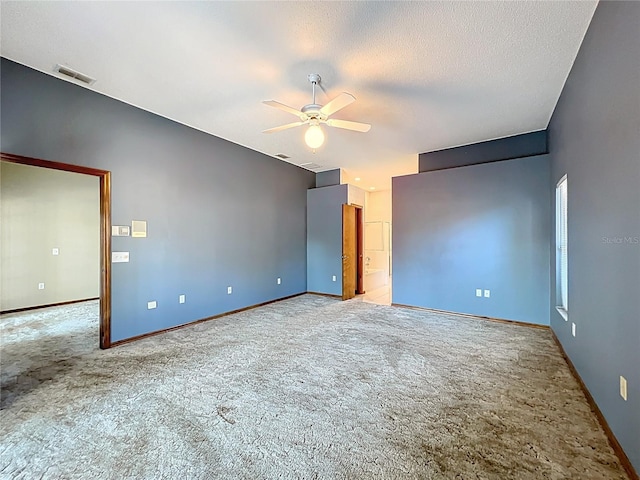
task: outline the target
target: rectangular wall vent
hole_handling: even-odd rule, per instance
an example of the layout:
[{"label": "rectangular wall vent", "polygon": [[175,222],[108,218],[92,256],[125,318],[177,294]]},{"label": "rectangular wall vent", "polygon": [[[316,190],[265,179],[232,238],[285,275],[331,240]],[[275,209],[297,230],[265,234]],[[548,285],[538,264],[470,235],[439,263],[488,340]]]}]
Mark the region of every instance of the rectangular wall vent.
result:
[{"label": "rectangular wall vent", "polygon": [[61,74],[77,80],[84,83],[88,85],[92,85],[97,80],[93,78],[74,70],[69,67],[57,64],[53,70]]},{"label": "rectangular wall vent", "polygon": [[275,156],[279,158],[284,160],[285,159],[289,159],[290,157],[282,153],[277,154]]},{"label": "rectangular wall vent", "polygon": [[310,162],[306,163],[304,163],[299,165],[299,166],[308,170],[316,170],[324,168],[323,166],[316,163]]}]

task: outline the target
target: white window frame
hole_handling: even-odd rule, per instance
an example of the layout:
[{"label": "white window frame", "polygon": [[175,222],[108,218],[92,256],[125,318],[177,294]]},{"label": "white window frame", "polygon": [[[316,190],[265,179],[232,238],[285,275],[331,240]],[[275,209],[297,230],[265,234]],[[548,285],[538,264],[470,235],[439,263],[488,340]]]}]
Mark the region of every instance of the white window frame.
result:
[{"label": "white window frame", "polygon": [[568,320],[568,230],[568,202],[567,175],[564,175],[556,185],[556,308],[566,321]]}]

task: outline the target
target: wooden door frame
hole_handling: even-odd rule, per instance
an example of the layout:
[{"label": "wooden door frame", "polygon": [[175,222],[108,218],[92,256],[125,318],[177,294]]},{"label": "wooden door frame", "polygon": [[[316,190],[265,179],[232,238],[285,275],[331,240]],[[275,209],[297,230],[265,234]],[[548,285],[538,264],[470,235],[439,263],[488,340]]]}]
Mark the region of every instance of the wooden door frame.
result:
[{"label": "wooden door frame", "polygon": [[100,306],[100,322],[99,345],[102,350],[111,347],[111,226],[111,172],[87,167],[27,157],[0,152],[0,160],[14,163],[95,176],[99,177],[100,187]]},{"label": "wooden door frame", "polygon": [[363,265],[364,267],[363,230],[364,226],[363,222],[364,218],[364,211],[362,206],[354,205],[356,208],[356,254],[357,258],[356,269],[356,294],[365,294],[364,285],[364,272]]}]

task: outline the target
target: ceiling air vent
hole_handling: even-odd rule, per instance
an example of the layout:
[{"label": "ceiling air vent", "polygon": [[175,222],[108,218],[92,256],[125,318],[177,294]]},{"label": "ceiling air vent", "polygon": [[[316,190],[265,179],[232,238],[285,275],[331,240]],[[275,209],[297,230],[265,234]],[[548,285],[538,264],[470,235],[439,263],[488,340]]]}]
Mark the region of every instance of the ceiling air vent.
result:
[{"label": "ceiling air vent", "polygon": [[305,163],[298,165],[301,167],[311,171],[318,170],[324,168],[324,167],[316,163],[310,162],[306,163]]},{"label": "ceiling air vent", "polygon": [[57,72],[69,77],[77,80],[88,85],[91,85],[97,80],[93,78],[74,70],[69,67],[57,64],[53,70]]},{"label": "ceiling air vent", "polygon": [[282,153],[277,154],[275,156],[279,158],[284,160],[285,159],[289,159],[290,157]]}]

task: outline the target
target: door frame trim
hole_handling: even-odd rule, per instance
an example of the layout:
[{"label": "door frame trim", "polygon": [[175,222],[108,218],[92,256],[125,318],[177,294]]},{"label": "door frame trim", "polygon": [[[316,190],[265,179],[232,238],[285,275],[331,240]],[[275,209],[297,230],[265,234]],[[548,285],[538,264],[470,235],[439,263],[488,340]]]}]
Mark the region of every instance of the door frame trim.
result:
[{"label": "door frame trim", "polygon": [[99,177],[100,191],[100,322],[99,345],[101,349],[111,348],[111,232],[111,175],[110,171],[40,159],[0,152],[0,160],[13,163],[52,169],[95,176]]},{"label": "door frame trim", "polygon": [[364,207],[354,204],[352,205],[356,207],[356,254],[357,258],[356,269],[356,294],[365,294],[364,281]]}]

